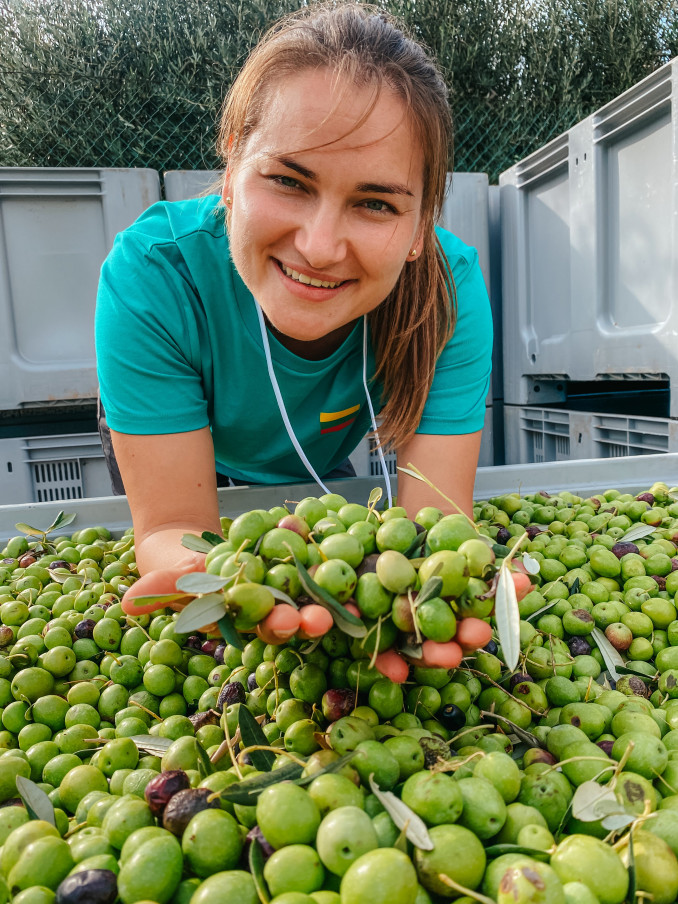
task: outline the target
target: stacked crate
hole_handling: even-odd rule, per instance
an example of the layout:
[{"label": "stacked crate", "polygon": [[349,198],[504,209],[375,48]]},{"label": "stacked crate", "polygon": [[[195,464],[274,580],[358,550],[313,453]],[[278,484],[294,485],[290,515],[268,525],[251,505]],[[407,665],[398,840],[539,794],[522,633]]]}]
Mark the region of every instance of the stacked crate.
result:
[{"label": "stacked crate", "polygon": [[571,129],[501,175],[499,182],[501,207],[505,431],[507,463],[656,453],[678,450],[678,57]]},{"label": "stacked crate", "polygon": [[64,500],[111,493],[110,484],[96,428],[97,386],[94,341],[94,313],[99,271],[116,235],[161,196],[158,172],[145,169],[0,168],[0,505],[36,501]]}]

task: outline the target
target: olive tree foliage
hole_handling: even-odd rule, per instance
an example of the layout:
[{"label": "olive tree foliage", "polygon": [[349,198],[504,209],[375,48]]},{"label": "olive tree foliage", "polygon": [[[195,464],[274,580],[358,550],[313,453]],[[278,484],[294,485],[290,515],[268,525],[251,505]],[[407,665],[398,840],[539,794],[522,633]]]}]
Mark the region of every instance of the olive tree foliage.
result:
[{"label": "olive tree foliage", "polygon": [[[299,0],[113,0],[0,0],[0,165],[43,166],[147,166],[157,168],[214,168],[215,125],[224,95],[251,47],[274,20],[301,5]],[[458,170],[487,171],[493,176],[629,87],[678,53],[678,0],[377,0],[377,4],[404,19],[410,31],[434,53],[449,87],[455,118],[455,165]]]}]

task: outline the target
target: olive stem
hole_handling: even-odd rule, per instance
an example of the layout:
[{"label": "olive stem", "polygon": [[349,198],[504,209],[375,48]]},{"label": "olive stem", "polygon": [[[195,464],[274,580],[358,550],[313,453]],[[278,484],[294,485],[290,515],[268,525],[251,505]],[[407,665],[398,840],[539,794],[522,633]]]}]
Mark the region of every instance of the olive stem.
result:
[{"label": "olive stem", "polygon": [[479,893],[467,888],[453,880],[445,874],[439,872],[438,876],[439,880],[449,887],[460,893],[463,896],[468,896],[484,904],[496,904],[493,900]]}]

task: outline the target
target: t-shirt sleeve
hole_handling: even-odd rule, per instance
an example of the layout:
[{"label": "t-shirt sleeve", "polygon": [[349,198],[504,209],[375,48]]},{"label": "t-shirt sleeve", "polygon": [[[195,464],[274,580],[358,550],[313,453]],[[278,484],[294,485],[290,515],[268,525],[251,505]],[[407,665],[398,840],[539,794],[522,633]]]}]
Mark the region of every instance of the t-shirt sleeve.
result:
[{"label": "t-shirt sleeve", "polygon": [[109,426],[119,432],[131,434],[160,434],[192,431],[208,425],[208,407],[200,371],[200,347],[198,329],[194,316],[195,290],[181,269],[176,246],[171,243],[150,244],[131,229],[118,235],[113,248],[102,267],[97,299],[95,326],[97,366],[101,397]]},{"label": "t-shirt sleeve", "polygon": [[482,429],[485,416],[485,402],[489,387],[492,363],[493,328],[490,304],[476,250],[462,243],[448,233],[442,233],[440,237],[452,271],[457,296],[457,319],[454,332],[438,359],[432,384],[417,432],[424,434],[450,435],[471,433]]}]

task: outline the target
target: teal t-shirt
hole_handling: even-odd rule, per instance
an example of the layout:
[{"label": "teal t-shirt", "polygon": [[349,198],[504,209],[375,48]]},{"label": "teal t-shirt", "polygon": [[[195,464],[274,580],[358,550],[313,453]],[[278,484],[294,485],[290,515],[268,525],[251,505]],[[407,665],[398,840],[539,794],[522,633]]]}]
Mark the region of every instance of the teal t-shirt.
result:
[{"label": "teal t-shirt", "polygon": [[[231,261],[220,198],[211,196],[189,201],[156,203],[119,235],[102,267],[95,321],[97,362],[101,396],[110,428],[126,434],[160,434],[186,432],[210,426],[213,438],[217,471],[237,479],[262,483],[281,483],[309,478],[286,432],[268,375],[255,301]],[[326,359],[311,362],[291,353],[268,331],[274,369],[291,424],[308,459],[321,476],[331,471],[355,449],[372,426],[362,381],[363,325],[362,318],[341,346]],[[457,293],[458,314],[455,333],[441,354],[418,431],[427,434],[464,434],[482,429],[491,367],[492,327],[489,302],[475,250],[441,228],[437,231],[449,262]],[[369,386],[375,412],[379,412],[381,387]],[[367,372],[369,380],[376,367],[368,340]]]}]

